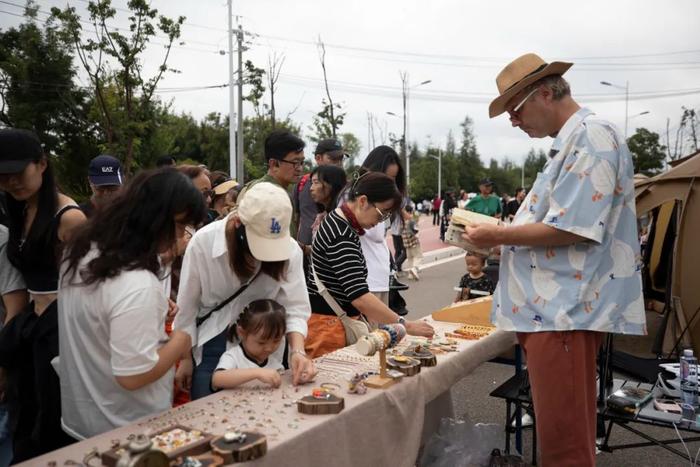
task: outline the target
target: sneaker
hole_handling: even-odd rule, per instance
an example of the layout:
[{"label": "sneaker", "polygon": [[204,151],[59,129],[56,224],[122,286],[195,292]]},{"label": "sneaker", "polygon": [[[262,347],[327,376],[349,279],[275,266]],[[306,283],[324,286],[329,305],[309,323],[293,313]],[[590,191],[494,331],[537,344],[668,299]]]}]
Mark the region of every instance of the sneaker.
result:
[{"label": "sneaker", "polygon": [[418,281],[420,278],[418,273],[418,269],[415,267],[414,267],[409,270],[409,275],[414,279]]},{"label": "sneaker", "polygon": [[390,278],[390,290],[400,290],[398,291],[410,289],[408,285],[400,282],[399,282],[393,274]]}]

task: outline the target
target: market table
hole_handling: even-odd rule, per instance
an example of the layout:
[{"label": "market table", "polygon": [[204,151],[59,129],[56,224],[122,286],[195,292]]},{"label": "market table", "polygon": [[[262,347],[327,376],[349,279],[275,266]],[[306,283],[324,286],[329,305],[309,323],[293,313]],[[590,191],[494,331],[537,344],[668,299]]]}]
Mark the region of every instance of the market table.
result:
[{"label": "market table", "polygon": [[[21,465],[78,465],[94,449],[103,452],[112,448],[114,444],[134,434],[151,434],[174,425],[181,425],[218,435],[230,430],[256,431],[267,435],[268,450],[266,456],[246,464],[253,466],[286,466],[369,465],[414,466],[422,439],[434,431],[442,417],[453,415],[449,390],[456,382],[468,375],[480,364],[494,358],[515,344],[513,333],[494,331],[478,340],[458,340],[458,351],[438,354],[436,367],[423,368],[419,374],[403,379],[387,389],[369,389],[365,395],[346,394],[347,380],[355,373],[378,369],[378,357],[361,357],[352,346],[316,359],[319,372],[314,383],[298,387],[292,387],[289,371],[285,374],[280,388],[272,389],[254,384],[232,390],[225,390],[167,411],[33,459]],[[310,393],[312,388],[323,383],[337,383],[343,388],[336,393],[345,398],[345,409],[336,415],[304,415],[297,412],[296,400]],[[426,318],[435,327],[437,337],[452,332],[461,324],[440,322]],[[398,346],[400,350],[421,339],[409,337]],[[89,465],[99,465],[99,461],[93,461]]]}]

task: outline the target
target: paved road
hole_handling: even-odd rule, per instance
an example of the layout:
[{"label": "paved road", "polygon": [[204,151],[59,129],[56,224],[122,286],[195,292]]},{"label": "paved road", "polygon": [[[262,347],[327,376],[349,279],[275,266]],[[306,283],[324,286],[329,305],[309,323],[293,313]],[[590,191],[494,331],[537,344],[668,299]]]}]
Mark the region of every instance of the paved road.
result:
[{"label": "paved road", "polygon": [[[470,375],[455,385],[452,390],[456,413],[463,417],[467,417],[474,422],[503,424],[505,419],[505,405],[502,401],[488,397],[490,392],[513,375],[513,367],[494,363],[485,363]],[[450,303],[455,294],[452,289],[458,282],[465,269],[464,262],[461,257],[455,257],[441,262],[437,265],[422,270],[420,282],[406,280],[412,287],[403,293],[410,311],[409,319],[418,319]],[[631,467],[650,466],[688,466],[689,462],[682,462],[680,458],[658,447],[647,447],[598,454],[597,459],[597,466]],[[651,338],[616,339],[616,348],[642,355],[651,348]],[[610,444],[638,442],[643,440],[619,428],[614,428]],[[651,430],[646,429],[648,433],[653,434],[658,437],[671,439],[676,437],[674,430],[658,429]],[[525,454],[527,459],[531,459],[531,431],[525,433]],[[700,441],[687,444],[694,457],[700,446]],[[653,320],[658,320],[658,315],[648,314],[649,328],[654,328]]]}]

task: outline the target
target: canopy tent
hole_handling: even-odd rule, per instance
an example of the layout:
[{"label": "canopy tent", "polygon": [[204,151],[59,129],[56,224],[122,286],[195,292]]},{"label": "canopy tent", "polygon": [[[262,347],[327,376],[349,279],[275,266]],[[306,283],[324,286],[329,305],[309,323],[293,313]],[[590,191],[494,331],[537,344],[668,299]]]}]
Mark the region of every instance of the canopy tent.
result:
[{"label": "canopy tent", "polygon": [[675,350],[678,342],[695,349],[696,356],[700,352],[700,194],[700,150],[664,173],[651,178],[635,178],[636,209],[638,217],[647,216],[650,221],[648,241],[644,256],[646,268],[645,281],[647,295],[662,296],[666,306],[667,326],[663,330],[663,352],[667,353]]}]

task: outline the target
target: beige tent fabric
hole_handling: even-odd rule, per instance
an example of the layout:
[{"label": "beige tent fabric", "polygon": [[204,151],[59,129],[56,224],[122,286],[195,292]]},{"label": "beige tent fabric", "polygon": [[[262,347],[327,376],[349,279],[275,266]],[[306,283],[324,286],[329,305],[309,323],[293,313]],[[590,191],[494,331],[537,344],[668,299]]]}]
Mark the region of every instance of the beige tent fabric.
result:
[{"label": "beige tent fabric", "polygon": [[[636,180],[635,185],[637,215],[640,216],[672,200],[681,204],[678,213],[678,234],[674,256],[674,265],[672,275],[672,295],[678,298],[676,312],[684,314],[682,319],[675,319],[677,323],[693,321],[688,331],[691,343],[696,352],[700,352],[700,313],[693,319],[694,315],[700,307],[700,228],[700,157],[700,152],[664,173],[645,180]],[[672,342],[665,342],[665,349],[669,349],[675,342],[674,338]]]}]

